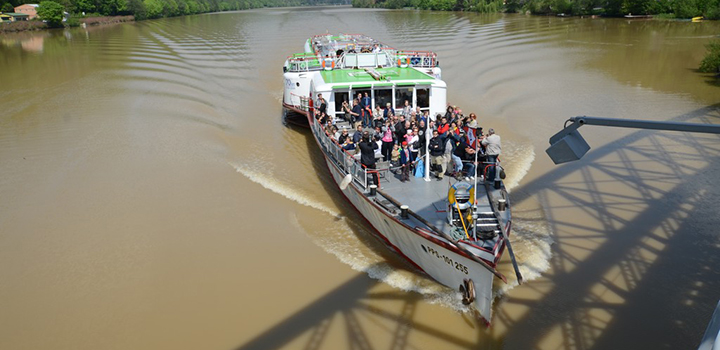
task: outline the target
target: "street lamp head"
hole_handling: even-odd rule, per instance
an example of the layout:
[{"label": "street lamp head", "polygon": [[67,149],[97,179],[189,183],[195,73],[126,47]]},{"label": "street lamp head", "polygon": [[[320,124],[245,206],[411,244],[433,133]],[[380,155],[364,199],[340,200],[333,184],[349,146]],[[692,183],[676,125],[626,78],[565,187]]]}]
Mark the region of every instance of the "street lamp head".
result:
[{"label": "street lamp head", "polygon": [[563,163],[577,160],[590,150],[590,147],[578,131],[577,128],[565,128],[550,139],[551,146],[545,151],[547,153],[556,165]]}]

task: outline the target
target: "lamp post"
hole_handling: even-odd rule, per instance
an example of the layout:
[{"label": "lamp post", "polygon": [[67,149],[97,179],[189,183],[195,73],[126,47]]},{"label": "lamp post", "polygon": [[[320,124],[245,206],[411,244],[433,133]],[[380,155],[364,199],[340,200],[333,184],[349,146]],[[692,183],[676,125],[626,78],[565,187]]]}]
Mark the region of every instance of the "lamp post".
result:
[{"label": "lamp post", "polygon": [[580,134],[578,128],[584,125],[592,125],[631,128],[661,130],[690,132],[720,134],[720,125],[676,122],[668,122],[610,118],[578,116],[567,120],[563,129],[551,137],[549,141],[551,146],[545,151],[555,164],[559,164],[577,160],[586,154],[591,148]]}]

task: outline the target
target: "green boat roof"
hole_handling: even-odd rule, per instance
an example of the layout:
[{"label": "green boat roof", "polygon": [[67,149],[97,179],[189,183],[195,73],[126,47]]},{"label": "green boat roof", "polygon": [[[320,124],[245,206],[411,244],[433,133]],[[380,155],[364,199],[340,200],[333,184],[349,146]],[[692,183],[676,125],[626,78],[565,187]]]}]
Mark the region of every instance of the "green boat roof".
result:
[{"label": "green boat roof", "polygon": [[[366,83],[369,87],[370,84],[377,85],[388,83],[385,81],[376,81],[373,77],[363,70],[359,69],[337,69],[328,71],[324,70],[320,72],[326,84],[351,84],[354,86],[360,83]],[[419,83],[424,82],[429,84],[436,79],[415,69],[409,68],[390,67],[374,69],[375,71],[388,78],[392,81],[413,81],[406,84],[413,85],[417,82]],[[404,82],[398,82],[398,86],[404,84]]]}]

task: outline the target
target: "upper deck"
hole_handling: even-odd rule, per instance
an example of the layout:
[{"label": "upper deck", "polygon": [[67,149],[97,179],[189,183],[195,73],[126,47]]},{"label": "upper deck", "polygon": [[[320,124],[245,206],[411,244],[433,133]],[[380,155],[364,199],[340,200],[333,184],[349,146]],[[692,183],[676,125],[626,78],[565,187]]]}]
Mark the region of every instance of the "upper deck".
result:
[{"label": "upper deck", "polygon": [[434,52],[426,51],[419,51],[397,50],[366,36],[357,34],[346,34],[335,36],[329,34],[314,36],[306,42],[304,52],[292,55],[287,58],[284,68],[286,72],[297,72],[342,69],[382,68],[397,67],[407,67],[424,68],[430,70],[438,66],[437,56]]},{"label": "upper deck", "polygon": [[414,84],[421,83],[431,84],[437,79],[418,70],[393,67],[387,68],[379,68],[371,70],[358,69],[326,70],[319,72],[326,84],[351,84],[355,86],[359,86],[358,84],[366,83],[366,86],[375,85],[373,86],[393,85],[392,81],[408,81]]}]

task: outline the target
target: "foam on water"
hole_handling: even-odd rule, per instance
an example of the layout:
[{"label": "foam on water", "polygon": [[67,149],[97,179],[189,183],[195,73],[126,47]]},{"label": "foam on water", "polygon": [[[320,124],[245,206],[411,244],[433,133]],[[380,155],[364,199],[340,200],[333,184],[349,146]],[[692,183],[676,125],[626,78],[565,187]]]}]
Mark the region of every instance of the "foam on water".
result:
[{"label": "foam on water", "polygon": [[504,182],[508,192],[515,188],[528,172],[535,158],[534,148],[528,144],[517,144],[511,143],[503,149],[502,160],[506,171],[507,177]]},{"label": "foam on water", "polygon": [[382,257],[369,248],[354,235],[353,230],[361,231],[369,235],[366,228],[349,220],[303,191],[290,186],[272,177],[271,173],[257,171],[255,166],[229,163],[235,170],[247,178],[263,187],[298,203],[319,210],[328,214],[333,218],[338,219],[319,232],[315,229],[311,232],[303,227],[299,218],[294,214],[292,222],[325,251],[331,254],[354,270],[367,273],[369,277],[379,280],[393,287],[406,291],[412,291],[422,294],[429,303],[443,305],[459,311],[467,311],[467,307],[462,304],[458,293],[423,276],[412,272],[396,268],[391,265]]},{"label": "foam on water", "polygon": [[274,178],[271,173],[256,171],[252,167],[229,163],[238,173],[240,173],[250,180],[258,184],[271,191],[281,195],[296,202],[309,207],[323,211],[335,217],[343,217],[340,213],[324,205],[317,200],[313,200],[310,195],[288,185]]},{"label": "foam on water", "polygon": [[[519,269],[525,282],[540,278],[542,273],[548,270],[550,266],[549,262],[551,257],[551,246],[554,242],[552,238],[552,232],[549,226],[542,220],[542,216],[536,214],[534,219],[530,217],[516,218],[513,222],[513,236],[511,236],[511,240],[518,264]],[[495,291],[495,296],[502,296],[518,285],[516,279],[510,279],[508,284],[498,284],[498,288]],[[502,271],[507,275],[514,276],[514,270]]]},{"label": "foam on water", "polygon": [[[292,219],[293,224],[304,232],[318,246],[355,270],[366,273],[370,277],[381,281],[395,288],[405,291],[412,291],[422,294],[429,303],[442,305],[464,313],[469,309],[462,304],[459,293],[428,278],[414,272],[394,267],[359,239],[354,232],[360,232],[370,235],[366,227],[344,217],[335,209],[329,207],[308,193],[275,178],[266,166],[235,163],[229,163],[236,171],[252,181],[273,192],[298,203],[321,211],[329,215],[329,220],[333,220],[331,224],[323,225],[324,229],[318,230],[316,223],[311,230],[304,227],[302,219],[294,214]],[[513,246],[518,257],[520,268],[526,281],[538,278],[549,266],[551,238],[549,228],[536,218],[516,218],[514,222]],[[507,158],[514,163],[520,164],[519,168],[512,167],[514,186],[525,174],[535,156],[530,147],[510,147]],[[495,292],[495,296],[501,296],[514,287],[516,283],[505,284],[497,283]]]}]

